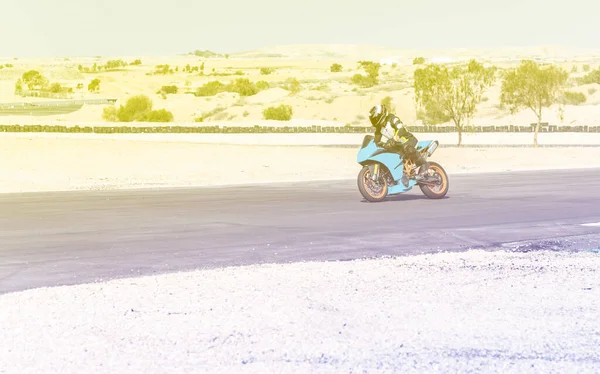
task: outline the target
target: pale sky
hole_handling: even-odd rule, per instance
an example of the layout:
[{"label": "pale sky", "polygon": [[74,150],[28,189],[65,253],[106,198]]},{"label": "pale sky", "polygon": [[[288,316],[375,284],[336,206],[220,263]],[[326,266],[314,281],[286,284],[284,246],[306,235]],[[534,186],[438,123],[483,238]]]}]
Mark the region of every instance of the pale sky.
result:
[{"label": "pale sky", "polygon": [[158,55],[170,55],[208,49],[223,53],[234,52],[281,44],[366,44],[418,49],[548,45],[558,45],[588,48],[600,48],[600,2],[596,0],[493,0],[371,0],[365,1],[345,0],[100,0],[0,0],[0,57]]}]

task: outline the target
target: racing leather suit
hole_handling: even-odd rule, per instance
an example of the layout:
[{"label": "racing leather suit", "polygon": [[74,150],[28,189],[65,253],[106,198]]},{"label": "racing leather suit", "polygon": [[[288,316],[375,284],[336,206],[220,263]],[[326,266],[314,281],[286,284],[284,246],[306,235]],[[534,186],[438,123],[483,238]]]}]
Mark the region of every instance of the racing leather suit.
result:
[{"label": "racing leather suit", "polygon": [[[424,161],[417,152],[415,148],[418,142],[415,136],[404,128],[401,120],[396,116],[392,114],[388,114],[383,126],[377,127],[374,136],[374,140],[377,146],[399,153],[403,156],[408,156],[419,167]],[[382,137],[386,138],[385,142],[382,141]],[[394,138],[396,134],[399,138]]]}]

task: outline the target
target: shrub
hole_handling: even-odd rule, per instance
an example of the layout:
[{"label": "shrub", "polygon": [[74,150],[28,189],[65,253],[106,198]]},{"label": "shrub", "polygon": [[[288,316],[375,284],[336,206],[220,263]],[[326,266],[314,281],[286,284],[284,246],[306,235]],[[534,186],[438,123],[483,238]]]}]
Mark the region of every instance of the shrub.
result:
[{"label": "shrub", "polygon": [[161,109],[157,110],[151,110],[150,112],[146,113],[144,117],[143,116],[143,121],[150,122],[172,122],[174,118],[173,114],[165,109]]},{"label": "shrub", "polygon": [[205,83],[202,87],[198,88],[195,94],[197,96],[205,97],[208,96],[214,96],[221,92],[224,92],[226,86],[222,83],[218,81],[212,81]]},{"label": "shrub", "polygon": [[172,68],[170,68],[170,65],[166,64],[160,64],[162,65],[157,65],[155,70],[153,74],[160,75],[173,74],[174,72]]},{"label": "shrub", "polygon": [[272,107],[266,108],[263,112],[263,116],[265,120],[270,120],[287,121],[291,120],[293,113],[293,108],[289,105],[282,104],[277,107]]},{"label": "shrub", "polygon": [[276,70],[272,68],[268,68],[264,67],[260,69],[260,74],[263,75],[269,75],[275,71]]},{"label": "shrub", "polygon": [[242,96],[251,96],[257,94],[259,91],[258,87],[247,78],[239,78],[229,84],[225,89],[230,92],[235,92]]},{"label": "shrub", "polygon": [[162,86],[162,88],[156,93],[160,94],[162,93],[165,94],[177,94],[178,92],[178,87],[174,85],[169,85],[171,86]]},{"label": "shrub", "polygon": [[413,65],[417,65],[424,64],[426,60],[424,57],[417,57],[413,59]]},{"label": "shrub", "polygon": [[300,91],[300,82],[295,78],[289,78],[283,83],[283,88],[289,91],[294,94]]},{"label": "shrub", "polygon": [[564,104],[577,105],[579,105],[585,102],[587,98],[586,98],[585,94],[584,94],[580,92],[572,92],[566,91],[568,92],[564,92],[564,96],[563,101]]},{"label": "shrub", "polygon": [[268,82],[264,81],[258,81],[256,84],[257,88],[261,91],[265,90],[270,88],[270,86]]},{"label": "shrub", "polygon": [[330,71],[334,73],[341,72],[343,69],[342,65],[337,63],[331,64]]},{"label": "shrub", "polygon": [[135,121],[142,122],[169,122],[173,121],[173,114],[165,109],[156,110],[152,110],[153,105],[151,99],[144,95],[137,95],[128,99],[124,107],[121,105],[118,110],[114,106],[105,108],[103,111],[103,119],[113,122],[117,121],[124,122],[131,122]]},{"label": "shrub", "polygon": [[579,79],[579,84],[600,84],[600,68],[597,69],[587,74],[583,77]]},{"label": "shrub", "polygon": [[112,122],[117,122],[119,119],[117,113],[117,109],[115,106],[111,106],[103,109],[103,112],[102,117],[105,121]]}]

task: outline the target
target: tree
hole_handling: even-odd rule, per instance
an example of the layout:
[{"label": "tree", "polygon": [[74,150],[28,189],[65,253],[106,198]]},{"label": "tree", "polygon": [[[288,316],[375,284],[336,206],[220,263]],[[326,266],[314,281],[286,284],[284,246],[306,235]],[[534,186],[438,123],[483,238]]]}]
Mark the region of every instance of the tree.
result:
[{"label": "tree", "polygon": [[563,69],[552,65],[543,67],[534,61],[524,60],[519,67],[506,73],[504,77],[501,89],[501,106],[508,106],[513,114],[522,109],[531,109],[535,114],[537,118],[537,122],[534,133],[534,147],[538,147],[538,134],[542,119],[542,109],[557,103],[562,99],[562,94],[568,78],[568,73]]},{"label": "tree", "polygon": [[88,91],[91,92],[98,92],[100,89],[100,81],[98,78],[94,78],[88,85]]},{"label": "tree", "polygon": [[468,64],[455,66],[450,69],[444,65],[431,64],[424,68],[417,69],[414,73],[414,85],[416,104],[421,107],[425,120],[431,123],[436,124],[453,121],[458,133],[458,146],[462,145],[462,132],[465,121],[473,117],[477,106],[481,101],[482,95],[485,89],[492,85],[495,79],[495,67],[486,68],[475,60],[471,60]]},{"label": "tree", "polygon": [[342,65],[338,63],[335,63],[330,66],[330,71],[334,73],[341,72],[343,69]]},{"label": "tree", "polygon": [[365,70],[367,74],[367,77],[356,73],[352,78],[352,82],[362,87],[372,87],[378,84],[378,77],[381,64],[370,61],[359,61],[359,66]]},{"label": "tree", "polygon": [[36,89],[43,89],[50,83],[42,74],[35,70],[30,70],[22,74],[22,82],[27,85],[30,90]]}]

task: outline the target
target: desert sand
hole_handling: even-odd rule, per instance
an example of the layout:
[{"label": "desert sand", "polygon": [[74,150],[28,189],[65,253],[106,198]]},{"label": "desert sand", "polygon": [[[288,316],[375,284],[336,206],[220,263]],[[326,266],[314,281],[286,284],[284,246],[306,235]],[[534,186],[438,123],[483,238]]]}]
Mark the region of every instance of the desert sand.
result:
[{"label": "desert sand", "polygon": [[[290,105],[294,110],[293,118],[308,120],[325,120],[338,125],[362,125],[370,106],[389,96],[399,116],[408,124],[418,124],[412,82],[414,70],[424,65],[412,65],[415,57],[425,57],[427,62],[451,64],[464,62],[472,58],[501,69],[513,68],[524,58],[556,64],[569,72],[572,79],[582,77],[600,66],[600,55],[599,51],[552,48],[540,48],[449,50],[401,50],[364,46],[336,46],[302,45],[298,46],[276,46],[254,51],[232,53],[227,57],[203,57],[191,55],[169,56],[129,56],[71,57],[48,59],[21,59],[0,61],[0,65],[10,63],[13,67],[0,69],[0,102],[43,102],[49,99],[15,96],[15,83],[27,70],[37,70],[50,81],[74,89],[71,99],[117,99],[117,106],[124,104],[129,97],[140,94],[147,95],[153,102],[155,109],[167,109],[173,113],[175,122],[192,122],[201,116],[206,121],[230,122],[239,121],[250,123],[264,119],[262,111],[269,106]],[[579,85],[573,79],[566,89],[585,94],[586,102],[577,105],[552,106],[545,111],[544,120],[556,125],[594,125],[600,122],[600,84]],[[499,107],[501,78],[487,90],[472,123],[477,125],[506,124],[528,125],[536,119],[529,109],[513,114]],[[85,105],[80,110],[65,114],[38,116],[20,115],[0,116],[0,123],[71,123],[102,122],[102,112],[106,105]],[[217,81],[226,84],[240,78],[247,79],[254,84],[262,80],[270,86],[255,95],[241,97],[238,93],[226,92],[206,97],[196,97],[192,93],[208,82]],[[362,59],[381,63],[377,87],[361,88],[351,81],[352,75],[365,73],[358,63]],[[141,65],[129,65],[113,70],[93,70],[94,65],[101,66],[112,60],[121,60],[128,64],[139,58]],[[165,95],[158,93],[162,86],[177,86],[178,93]],[[99,92],[89,92],[87,86],[94,78],[101,81]],[[169,65],[169,72],[162,74],[155,73],[160,65]],[[333,63],[342,65],[342,72],[330,72]],[[298,80],[297,91],[289,83],[290,79]],[[192,72],[185,69],[187,65],[199,68]],[[79,71],[79,65],[90,71]]]},{"label": "desert sand", "polygon": [[[0,170],[0,192],[28,192],[61,190],[178,187],[317,180],[355,179],[361,165],[356,163],[357,148],[329,148],[302,146],[272,146],[205,144],[182,141],[143,141],[132,139],[121,139],[117,136],[108,137],[30,136],[20,134],[0,136],[0,159],[2,163]],[[450,175],[467,172],[490,172],[555,168],[575,168],[600,167],[600,147],[567,147],[563,148],[439,148],[431,159],[442,164]]]},{"label": "desert sand", "polygon": [[33,290],[0,296],[0,336],[5,349],[0,350],[0,368],[7,373],[125,372],[129,373],[206,372],[296,373],[319,372],[457,372],[474,371],[512,373],[534,372],[600,372],[598,345],[600,302],[600,254],[591,252],[547,252],[513,253],[509,250],[498,252],[476,251],[363,261],[250,266],[218,269],[112,281],[103,283]]}]

